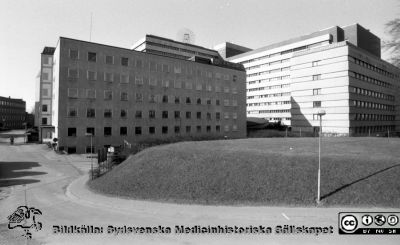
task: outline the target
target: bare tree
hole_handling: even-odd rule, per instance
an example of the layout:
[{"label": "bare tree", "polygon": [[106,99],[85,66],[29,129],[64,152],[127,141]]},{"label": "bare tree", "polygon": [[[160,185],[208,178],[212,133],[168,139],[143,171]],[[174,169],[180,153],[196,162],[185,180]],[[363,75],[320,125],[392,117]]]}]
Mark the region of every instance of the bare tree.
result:
[{"label": "bare tree", "polygon": [[391,53],[391,56],[390,61],[395,65],[399,67],[400,67],[400,18],[393,19],[395,20],[390,21],[385,25],[387,33],[391,36],[390,40],[384,42],[384,47],[387,51]]}]

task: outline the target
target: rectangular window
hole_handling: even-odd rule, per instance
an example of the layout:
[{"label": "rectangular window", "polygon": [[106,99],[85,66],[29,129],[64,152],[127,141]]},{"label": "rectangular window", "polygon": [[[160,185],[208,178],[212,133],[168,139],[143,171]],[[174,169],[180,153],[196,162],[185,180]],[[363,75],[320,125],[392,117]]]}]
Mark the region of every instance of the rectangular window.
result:
[{"label": "rectangular window", "polygon": [[129,64],[129,58],[123,57],[121,57],[121,65],[124,66],[128,66]]},{"label": "rectangular window", "polygon": [[76,128],[68,128],[68,136],[71,137],[76,137]]},{"label": "rectangular window", "polygon": [[196,100],[197,105],[201,105],[201,98],[197,98],[197,102]]},{"label": "rectangular window", "polygon": [[68,97],[71,98],[78,98],[78,89],[76,88],[68,88]]},{"label": "rectangular window", "polygon": [[221,114],[220,112],[216,112],[216,120],[220,120]]},{"label": "rectangular window", "polygon": [[79,54],[78,50],[72,49],[70,49],[69,52],[69,56],[70,58],[75,60],[79,59]]},{"label": "rectangular window", "polygon": [[135,118],[140,119],[142,118],[142,111],[141,110],[137,110],[135,113]]},{"label": "rectangular window", "polygon": [[68,108],[68,117],[77,117],[77,108]]},{"label": "rectangular window", "polygon": [[211,120],[211,113],[209,112],[208,111],[206,115],[207,119],[207,120]]},{"label": "rectangular window", "polygon": [[197,119],[201,119],[201,112],[198,112],[196,113]]},{"label": "rectangular window", "polygon": [[321,89],[319,88],[315,89],[313,89],[313,95],[320,95],[321,93]]},{"label": "rectangular window", "polygon": [[192,112],[188,111],[186,113],[186,119],[190,119],[191,117],[191,113]]},{"label": "rectangular window", "polygon": [[155,117],[155,113],[156,115],[155,110],[149,110],[149,118],[154,119]]},{"label": "rectangular window", "polygon": [[321,107],[321,101],[313,101],[313,108],[317,108]]},{"label": "rectangular window", "polygon": [[137,93],[135,94],[136,102],[142,102],[143,100],[143,94],[141,93]]},{"label": "rectangular window", "polygon": [[49,89],[43,88],[42,91],[42,96],[49,96]]},{"label": "rectangular window", "polygon": [[110,127],[104,127],[104,136],[111,136],[112,134],[112,128]]},{"label": "rectangular window", "polygon": [[91,62],[96,62],[97,60],[97,54],[94,52],[88,52],[88,61]]},{"label": "rectangular window", "polygon": [[191,100],[190,97],[186,97],[186,104],[191,104]]},{"label": "rectangular window", "polygon": [[95,128],[93,127],[87,127],[86,130],[86,134],[93,136],[95,136]]},{"label": "rectangular window", "polygon": [[224,127],[224,131],[227,132],[229,131],[229,125],[225,125]]},{"label": "rectangular window", "polygon": [[[68,68],[68,77],[71,78],[78,78],[78,69],[74,68]],[[47,80],[46,78],[45,80]]]},{"label": "rectangular window", "polygon": [[105,63],[108,64],[114,64],[114,57],[112,56],[106,56],[105,59]]},{"label": "rectangular window", "polygon": [[149,127],[149,134],[155,134],[155,127]]},{"label": "rectangular window", "polygon": [[180,111],[174,111],[174,117],[175,119],[179,119],[180,117]]},{"label": "rectangular window", "polygon": [[181,133],[180,132],[180,127],[179,126],[175,126],[174,128],[174,132],[177,134]]},{"label": "rectangular window", "polygon": [[232,118],[235,119],[237,119],[237,113],[233,112],[232,114]]},{"label": "rectangular window", "polygon": [[42,112],[47,112],[48,110],[48,105],[42,105]]},{"label": "rectangular window", "polygon": [[121,74],[120,77],[120,83],[129,83],[129,76],[124,74]]},{"label": "rectangular window", "polygon": [[88,70],[87,73],[87,79],[90,81],[96,81],[97,79],[97,73],[96,71],[92,71]]},{"label": "rectangular window", "polygon": [[230,90],[229,87],[224,87],[224,91],[225,93],[229,93]]},{"label": "rectangular window", "polygon": [[185,84],[185,88],[188,89],[192,89],[193,87],[191,82],[186,82]]},{"label": "rectangular window", "polygon": [[201,133],[201,126],[199,125],[200,126],[196,126],[196,131],[197,133]]},{"label": "rectangular window", "polygon": [[219,106],[220,104],[220,100],[218,99],[216,99],[216,105]]},{"label": "rectangular window", "polygon": [[232,80],[233,78],[233,82],[236,82],[237,80],[237,75],[233,75]]},{"label": "rectangular window", "polygon": [[135,84],[138,85],[143,85],[143,77],[139,76],[135,76]]},{"label": "rectangular window", "polygon": [[127,118],[127,110],[125,109],[121,109],[120,113],[120,117],[123,118]]},{"label": "rectangular window", "polygon": [[182,86],[181,81],[174,81],[174,88],[176,88],[180,89]]},{"label": "rectangular window", "polygon": [[186,133],[190,133],[191,131],[191,126],[186,126]]},{"label": "rectangular window", "polygon": [[229,119],[229,112],[224,112],[224,117],[225,119]]},{"label": "rectangular window", "polygon": [[163,95],[162,100],[163,103],[168,103],[168,96],[167,95]]},{"label": "rectangular window", "polygon": [[237,125],[232,125],[232,131],[237,131]]},{"label": "rectangular window", "polygon": [[319,61],[313,61],[312,63],[312,67],[318,66],[319,65]]},{"label": "rectangular window", "polygon": [[94,146],[86,146],[86,151],[87,155],[89,153],[95,153],[96,151]]},{"label": "rectangular window", "polygon": [[162,118],[166,119],[167,117],[168,119],[168,111],[162,111]]},{"label": "rectangular window", "polygon": [[88,89],[87,88],[86,93],[87,98],[91,99],[95,99],[96,97],[96,90],[92,89]]},{"label": "rectangular window", "polygon": [[224,106],[229,106],[229,101],[230,100],[226,99],[224,101]]},{"label": "rectangular window", "polygon": [[320,80],[321,78],[321,74],[316,74],[318,75],[313,75],[312,78],[314,80]]},{"label": "rectangular window", "polygon": [[128,93],[126,92],[121,92],[120,97],[121,95],[121,101],[128,101]]},{"label": "rectangular window", "polygon": [[104,81],[107,82],[113,82],[114,80],[114,75],[113,73],[105,72],[104,75]]},{"label": "rectangular window", "polygon": [[202,90],[202,84],[198,83],[196,85],[196,90]]},{"label": "rectangular window", "polygon": [[237,106],[238,106],[237,100],[232,100],[232,106],[236,107]]},{"label": "rectangular window", "polygon": [[211,99],[210,98],[206,98],[206,103],[207,105],[211,105]]},{"label": "rectangular window", "polygon": [[112,116],[112,109],[104,109],[104,118],[111,118]]},{"label": "rectangular window", "polygon": [[157,79],[155,78],[150,78],[149,81],[149,85],[153,87],[157,86]]},{"label": "rectangular window", "polygon": [[47,118],[42,118],[42,125],[47,125]]},{"label": "rectangular window", "polygon": [[209,126],[206,126],[206,132],[211,132],[211,126],[207,125]]},{"label": "rectangular window", "polygon": [[127,127],[120,127],[120,135],[122,136],[126,136],[127,134]]},{"label": "rectangular window", "polygon": [[168,126],[163,126],[162,129],[162,134],[168,134]]},{"label": "rectangular window", "polygon": [[216,132],[220,132],[221,130],[220,125],[216,125]]},{"label": "rectangular window", "polygon": [[162,87],[166,87],[165,88],[169,87],[169,80],[162,80]]},{"label": "rectangular window", "polygon": [[95,116],[95,109],[93,108],[87,108],[87,117],[90,118],[94,118]]},{"label": "rectangular window", "polygon": [[149,97],[149,102],[151,103],[155,103],[156,101],[156,95],[152,94],[150,94]]},{"label": "rectangular window", "polygon": [[112,90],[105,90],[104,93],[104,99],[107,100],[112,100],[112,96],[113,98],[112,94]]}]

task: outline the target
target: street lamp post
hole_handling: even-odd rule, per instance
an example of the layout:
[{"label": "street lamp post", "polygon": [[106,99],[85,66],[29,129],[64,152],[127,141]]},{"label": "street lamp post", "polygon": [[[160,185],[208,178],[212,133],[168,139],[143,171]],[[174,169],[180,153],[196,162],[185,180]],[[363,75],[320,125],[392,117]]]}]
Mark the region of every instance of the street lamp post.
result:
[{"label": "street lamp post", "polygon": [[320,187],[321,179],[320,181],[321,169],[321,143],[322,125],[322,116],[326,114],[327,113],[323,110],[319,110],[321,111],[318,111],[318,115],[320,120],[319,135],[319,147],[318,164],[318,189],[317,200],[317,204],[321,203],[320,202]]},{"label": "street lamp post", "polygon": [[90,150],[91,154],[90,159],[91,157],[91,178],[93,181],[93,134],[91,133],[86,133],[86,136],[90,136],[91,142],[90,140],[91,144],[91,148]]}]

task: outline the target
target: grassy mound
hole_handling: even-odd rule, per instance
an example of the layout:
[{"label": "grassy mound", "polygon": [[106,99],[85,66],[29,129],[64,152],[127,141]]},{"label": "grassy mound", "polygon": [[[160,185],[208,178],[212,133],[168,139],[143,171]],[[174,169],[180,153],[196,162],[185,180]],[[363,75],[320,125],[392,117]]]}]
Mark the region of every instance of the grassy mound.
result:
[{"label": "grassy mound", "polygon": [[[93,190],[107,194],[142,199],[191,203],[213,204],[314,205],[317,193],[318,138],[270,138],[268,139],[253,139],[189,142],[184,142],[150,148],[135,155],[105,175],[88,183]],[[321,179],[321,193],[323,204],[328,205],[389,206],[400,207],[400,150],[400,139],[368,138],[324,138],[322,148]]]}]

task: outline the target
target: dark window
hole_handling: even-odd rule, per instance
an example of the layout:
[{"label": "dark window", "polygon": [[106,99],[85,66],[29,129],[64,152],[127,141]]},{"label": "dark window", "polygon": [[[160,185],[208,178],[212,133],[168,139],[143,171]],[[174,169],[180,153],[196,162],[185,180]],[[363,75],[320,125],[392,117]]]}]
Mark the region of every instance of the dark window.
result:
[{"label": "dark window", "polygon": [[47,112],[48,106],[46,105],[42,105],[42,112]]},{"label": "dark window", "polygon": [[220,104],[220,100],[218,99],[216,99],[216,105],[219,106]]},{"label": "dark window", "polygon": [[71,49],[69,53],[71,59],[78,59],[79,55],[78,50],[73,50]]},{"label": "dark window", "polygon": [[207,105],[211,105],[211,99],[207,99],[207,102],[206,100]]},{"label": "dark window", "polygon": [[76,137],[76,128],[68,128],[68,136],[75,137]]},{"label": "dark window", "polygon": [[217,112],[216,115],[216,120],[220,120],[220,112]]},{"label": "dark window", "polygon": [[201,104],[201,98],[198,98],[197,100],[197,104]]},{"label": "dark window", "polygon": [[93,127],[87,127],[86,129],[86,133],[91,135],[94,136],[95,136],[95,128]]},{"label": "dark window", "polygon": [[186,97],[186,102],[187,104],[191,104],[191,100],[190,97]]},{"label": "dark window", "polygon": [[129,60],[128,58],[124,57],[122,57],[121,60],[121,65],[124,66],[128,66]]},{"label": "dark window", "polygon": [[112,56],[106,56],[106,60],[105,58],[106,64],[113,64],[114,62],[114,57]]},{"label": "dark window", "polygon": [[155,118],[155,110],[150,110],[149,113],[149,118]]},{"label": "dark window", "polygon": [[104,127],[104,136],[111,136],[112,134],[112,128],[110,127]]},{"label": "dark window", "polygon": [[321,101],[313,101],[313,106],[314,108],[318,108],[321,107]]},{"label": "dark window", "polygon": [[199,134],[201,131],[201,126],[196,126],[196,130]]},{"label": "dark window", "polygon": [[180,102],[180,98],[177,96],[175,96],[175,104],[179,104]]},{"label": "dark window", "polygon": [[189,119],[191,118],[191,113],[192,112],[188,111],[186,113],[186,118]]},{"label": "dark window", "polygon": [[139,111],[139,110],[135,112],[135,118],[142,118],[142,111]]},{"label": "dark window", "polygon": [[167,95],[163,95],[162,100],[163,103],[168,103],[168,96]]},{"label": "dark window", "polygon": [[95,116],[95,109],[93,108],[88,108],[87,111],[87,117],[90,118],[94,118]]},{"label": "dark window", "polygon": [[180,117],[180,111],[175,111],[174,113],[174,117],[177,119],[181,118]]},{"label": "dark window", "polygon": [[149,127],[149,134],[155,134],[155,127]]},{"label": "dark window", "polygon": [[201,112],[197,112],[197,113],[196,116],[197,114],[197,119],[201,119]]},{"label": "dark window", "polygon": [[216,125],[216,132],[220,132],[221,128],[220,129],[220,125]]},{"label": "dark window", "polygon": [[206,130],[207,132],[211,132],[211,126],[206,126]]},{"label": "dark window", "polygon": [[211,113],[207,112],[207,120],[211,120]]},{"label": "dark window", "polygon": [[162,111],[162,118],[168,118],[168,111]]},{"label": "dark window", "polygon": [[127,135],[127,127],[120,127],[120,135]]},{"label": "dark window", "polygon": [[179,126],[175,126],[174,128],[174,132],[177,134],[181,133],[180,132],[180,127]]},{"label": "dark window", "polygon": [[163,126],[162,129],[162,134],[167,134],[168,132],[168,127],[167,126]]},{"label": "dark window", "polygon": [[233,75],[233,81],[236,82],[237,80],[237,75]]},{"label": "dark window", "polygon": [[76,147],[67,147],[67,153],[70,154],[76,153]]},{"label": "dark window", "polygon": [[189,133],[191,132],[191,126],[186,126],[186,132]]},{"label": "dark window", "polygon": [[97,152],[95,151],[95,147],[94,146],[90,147],[92,146],[86,146],[86,153],[93,153]]},{"label": "dark window", "polygon": [[94,52],[88,52],[88,61],[92,62],[96,62],[97,58],[97,54]]},{"label": "dark window", "polygon": [[121,113],[120,114],[121,118],[126,118],[127,116],[127,110],[125,109],[121,109]]},{"label": "dark window", "polygon": [[135,127],[135,135],[141,135],[142,133],[142,128],[140,127]]},{"label": "dark window", "polygon": [[112,110],[110,109],[105,109],[104,112],[104,117],[107,118],[111,118],[112,116]]}]

